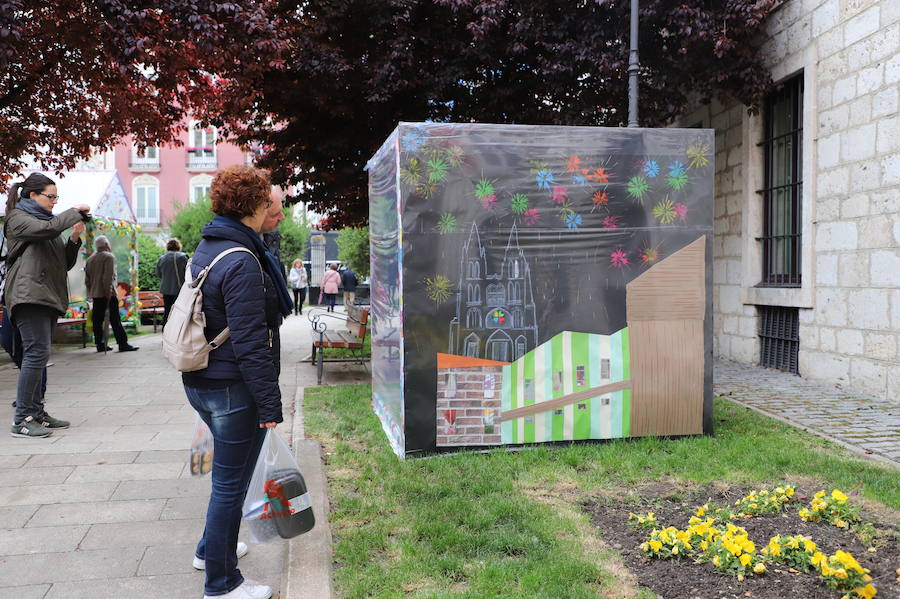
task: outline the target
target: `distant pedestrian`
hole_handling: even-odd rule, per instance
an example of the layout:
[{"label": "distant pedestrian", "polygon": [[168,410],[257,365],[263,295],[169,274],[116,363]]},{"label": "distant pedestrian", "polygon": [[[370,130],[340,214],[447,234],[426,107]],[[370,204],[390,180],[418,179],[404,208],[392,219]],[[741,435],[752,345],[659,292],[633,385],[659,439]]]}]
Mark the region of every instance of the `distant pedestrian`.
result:
[{"label": "distant pedestrian", "polygon": [[341,275],[344,292],[344,296],[343,296],[345,308],[348,312],[355,302],[356,291],[358,284],[357,276],[351,268],[348,265],[343,271]]},{"label": "distant pedestrian", "polygon": [[[14,437],[47,437],[56,429],[69,428],[69,422],[51,417],[44,409],[42,386],[50,353],[52,335],[58,317],[63,316],[68,308],[67,272],[76,262],[81,244],[80,234],[84,231],[84,220],[88,220],[89,205],[79,204],[55,216],[51,213],[59,198],[54,181],[39,173],[33,173],[22,182],[14,184],[8,194],[4,235],[9,245],[7,262],[8,270],[2,300],[21,338],[22,356],[16,396],[16,407],[10,434]],[[71,227],[72,231],[66,243],[61,240],[60,235]]]},{"label": "distant pedestrian", "polygon": [[308,284],[308,276],[303,261],[298,259],[293,262],[292,268],[289,274],[289,282],[293,292],[295,315],[302,314],[302,309],[306,296]]},{"label": "distant pedestrian", "polygon": [[324,272],[322,279],[322,292],[325,297],[328,312],[333,312],[336,301],[336,296],[339,290],[339,286],[341,282],[341,276],[337,271],[338,265],[334,263]]},{"label": "distant pedestrian", "polygon": [[243,577],[238,567],[238,559],[249,551],[247,545],[238,541],[242,506],[267,428],[275,428],[283,419],[275,352],[271,342],[284,316],[291,313],[282,296],[289,294],[278,264],[269,253],[260,236],[272,203],[269,181],[260,170],[248,166],[230,166],[219,172],[211,184],[211,209],[217,216],[203,228],[201,241],[192,258],[192,276],[196,277],[221,253],[233,248],[243,249],[224,256],[210,270],[203,287],[203,309],[208,337],[213,338],[229,327],[230,337],[210,353],[207,368],[181,374],[188,401],[209,427],[214,441],[212,478],[213,482],[203,535],[196,548],[193,566],[206,571],[205,598],[269,599],[272,588]]},{"label": "distant pedestrian", "polygon": [[101,235],[96,237],[94,241],[95,253],[86,261],[84,269],[87,292],[92,299],[93,316],[92,321],[95,344],[98,352],[110,351],[104,338],[105,328],[104,321],[107,313],[117,343],[119,352],[127,352],[136,351],[140,348],[129,345],[127,335],[120,319],[117,293],[115,288],[117,279],[115,257],[112,253],[107,237]]},{"label": "distant pedestrian", "polygon": [[163,327],[167,321],[172,306],[177,298],[184,281],[184,274],[189,257],[182,251],[182,243],[176,238],[171,238],[166,245],[166,252],[158,260],[156,266],[156,274],[160,281],[159,291],[163,296],[164,310]]}]

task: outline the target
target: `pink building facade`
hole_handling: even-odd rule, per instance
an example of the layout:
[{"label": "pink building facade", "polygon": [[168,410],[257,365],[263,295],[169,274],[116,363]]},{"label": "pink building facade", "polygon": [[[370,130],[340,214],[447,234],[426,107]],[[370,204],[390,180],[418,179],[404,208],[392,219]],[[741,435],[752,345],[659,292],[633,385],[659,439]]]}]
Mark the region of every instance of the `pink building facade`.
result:
[{"label": "pink building facade", "polygon": [[135,146],[131,137],[127,137],[114,148],[114,164],[139,223],[150,231],[165,227],[168,221],[174,214],[176,205],[196,201],[208,194],[212,179],[220,169],[237,164],[252,164],[253,155],[234,144],[219,138],[217,130],[213,127],[201,127],[196,121],[186,121],[181,135],[184,145],[180,147],[169,145],[149,147],[142,152]]}]

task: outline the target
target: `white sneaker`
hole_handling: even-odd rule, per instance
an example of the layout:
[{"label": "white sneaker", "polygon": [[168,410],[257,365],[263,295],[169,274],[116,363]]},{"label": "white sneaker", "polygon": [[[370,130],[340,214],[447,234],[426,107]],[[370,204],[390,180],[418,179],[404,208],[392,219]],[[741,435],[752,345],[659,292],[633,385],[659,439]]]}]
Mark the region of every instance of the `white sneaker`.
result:
[{"label": "white sneaker", "polygon": [[228,593],[221,595],[212,596],[204,595],[204,599],[270,599],[272,595],[272,588],[249,579],[245,579],[241,585]]},{"label": "white sneaker", "polygon": [[[247,544],[239,541],[237,544],[236,550],[237,558],[239,559],[248,553],[249,549]],[[195,556],[193,559],[193,568],[200,570],[205,570],[205,559],[201,559]]]}]

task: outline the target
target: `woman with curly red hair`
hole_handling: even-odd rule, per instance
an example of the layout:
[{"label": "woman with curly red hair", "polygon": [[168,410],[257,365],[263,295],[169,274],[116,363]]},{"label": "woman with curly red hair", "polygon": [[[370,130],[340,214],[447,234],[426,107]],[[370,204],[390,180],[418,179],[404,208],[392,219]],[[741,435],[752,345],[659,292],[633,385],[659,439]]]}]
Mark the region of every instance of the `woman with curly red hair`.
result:
[{"label": "woman with curly red hair", "polygon": [[190,262],[191,273],[194,278],[224,251],[234,248],[247,249],[226,254],[211,268],[203,287],[203,309],[206,319],[205,337],[211,341],[228,326],[231,337],[210,353],[207,369],[182,374],[188,400],[209,427],[214,439],[212,487],[204,533],[195,551],[194,568],[206,570],[205,597],[221,599],[269,599],[272,588],[243,577],[237,566],[238,558],[248,551],[246,544],[238,542],[242,505],[266,430],[283,421],[281,399],[272,340],[282,318],[290,313],[291,305],[284,306],[283,297],[288,295],[283,276],[261,240],[260,232],[271,204],[269,180],[260,170],[247,166],[232,166],[221,171],[211,184],[212,211],[217,215],[202,231],[202,240]]}]

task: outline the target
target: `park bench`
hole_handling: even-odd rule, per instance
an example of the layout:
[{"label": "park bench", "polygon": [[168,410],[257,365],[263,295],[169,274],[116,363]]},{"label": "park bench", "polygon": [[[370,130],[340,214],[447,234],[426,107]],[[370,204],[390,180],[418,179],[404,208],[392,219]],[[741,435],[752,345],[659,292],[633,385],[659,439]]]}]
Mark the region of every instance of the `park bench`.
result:
[{"label": "park bench", "polygon": [[144,316],[152,316],[153,331],[157,332],[158,319],[164,314],[164,302],[162,294],[158,291],[140,291],[138,299],[139,305],[139,314],[142,320]]},{"label": "park bench", "polygon": [[[58,316],[56,326],[80,325],[81,332],[82,348],[86,348],[87,334],[86,330],[87,318],[82,316],[83,317],[72,317],[68,318],[64,317],[59,317]],[[3,312],[3,308],[0,306],[0,317],[2,317]]]},{"label": "park bench", "polygon": [[[324,367],[324,348],[348,348],[356,357],[348,359],[329,359],[328,362],[350,362],[364,363],[363,349],[368,326],[369,310],[367,306],[351,306],[351,307],[345,316],[335,312],[328,312],[321,310],[311,310],[308,316],[312,326],[313,334],[312,354],[311,361],[317,365],[317,382],[321,386]],[[345,330],[333,329],[329,330],[327,319],[332,319],[341,322],[345,325]]]}]

